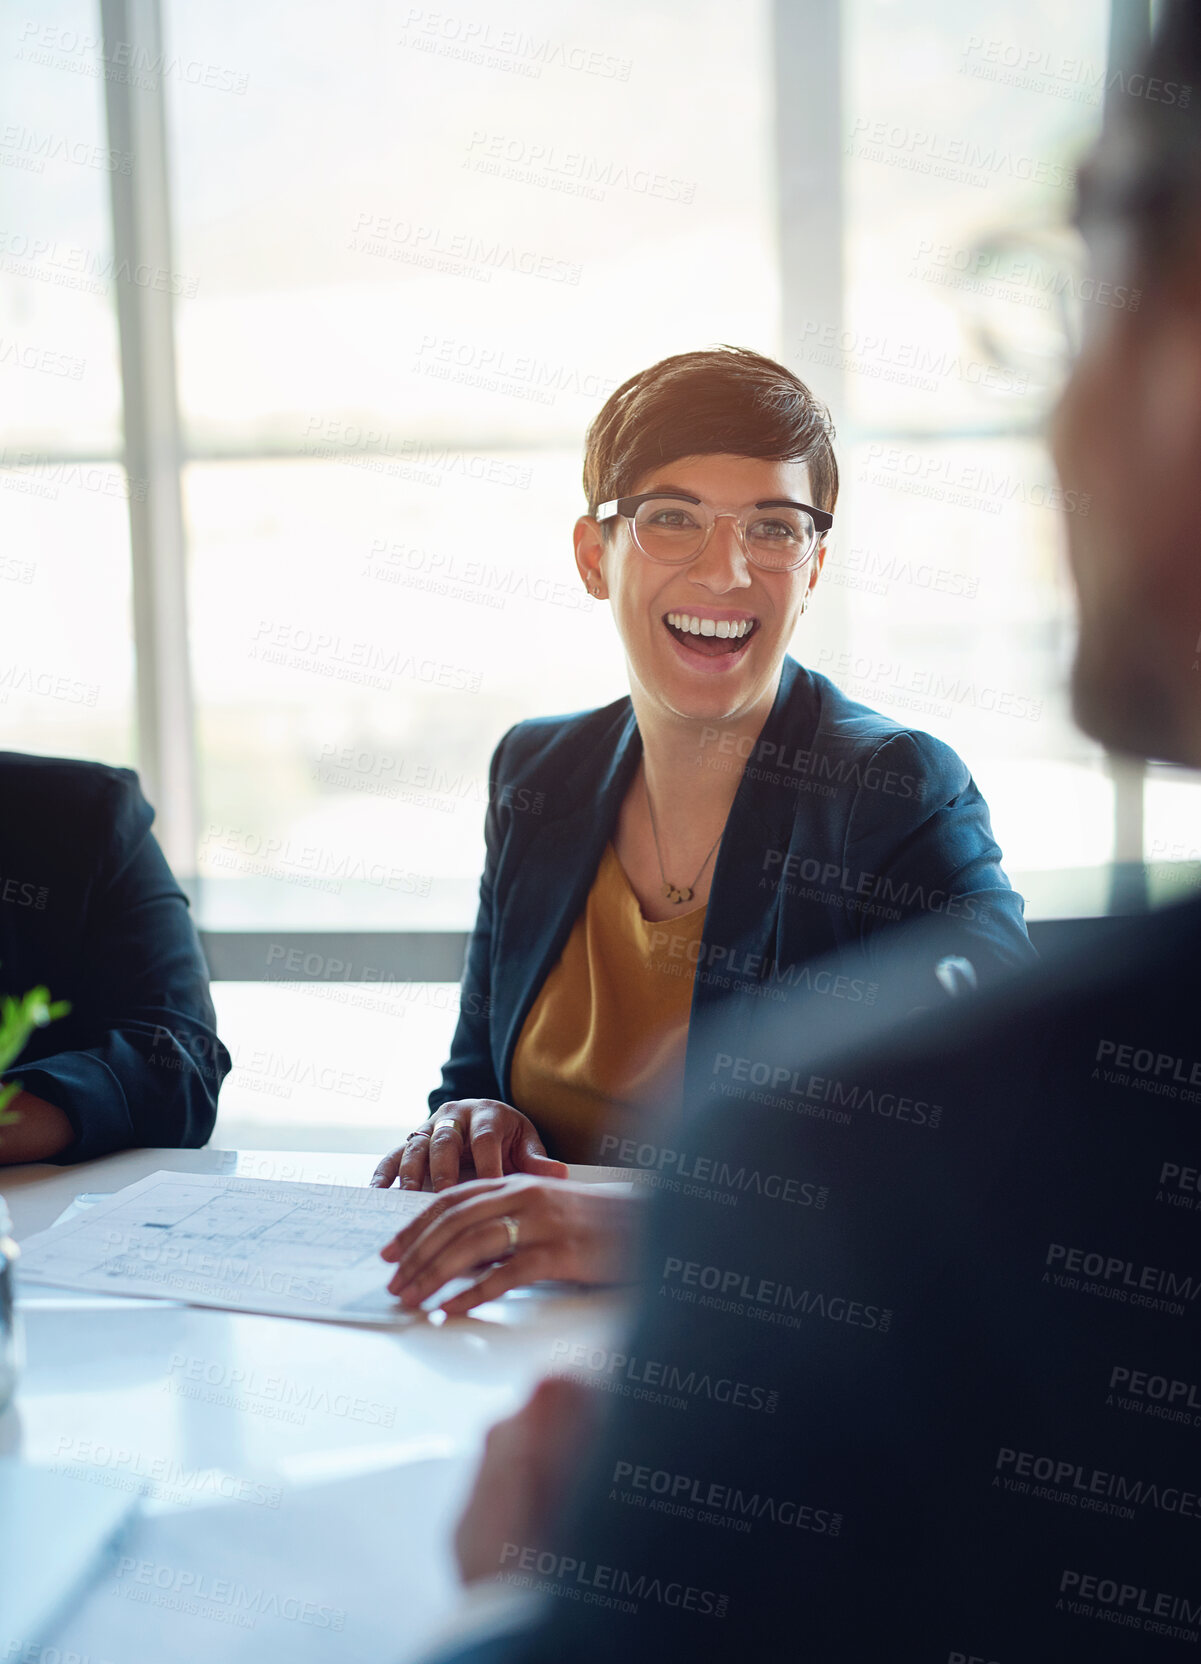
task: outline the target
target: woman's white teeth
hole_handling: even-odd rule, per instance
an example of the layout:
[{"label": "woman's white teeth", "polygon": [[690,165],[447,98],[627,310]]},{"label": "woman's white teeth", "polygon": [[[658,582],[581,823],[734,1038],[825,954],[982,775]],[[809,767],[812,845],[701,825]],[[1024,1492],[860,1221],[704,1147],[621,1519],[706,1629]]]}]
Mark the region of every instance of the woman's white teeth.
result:
[{"label": "woman's white teeth", "polygon": [[724,639],[742,637],[749,633],[753,627],[753,622],[748,620],[736,621],[716,621],[710,618],[700,618],[685,614],[673,613],[667,615],[667,623],[680,632]]}]

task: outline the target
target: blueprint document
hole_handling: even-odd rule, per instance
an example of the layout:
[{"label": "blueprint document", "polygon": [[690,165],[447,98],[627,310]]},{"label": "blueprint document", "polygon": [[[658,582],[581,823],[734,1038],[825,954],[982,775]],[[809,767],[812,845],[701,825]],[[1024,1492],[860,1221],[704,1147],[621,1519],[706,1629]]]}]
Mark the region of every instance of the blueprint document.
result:
[{"label": "blueprint document", "polygon": [[391,1268],[378,1258],[383,1245],[435,1199],[432,1193],[159,1171],[98,1202],[78,1216],[28,1239],[21,1247],[19,1281],[122,1295],[157,1296],[196,1304],[264,1313],[356,1322],[393,1322],[411,1315],[385,1290]]}]

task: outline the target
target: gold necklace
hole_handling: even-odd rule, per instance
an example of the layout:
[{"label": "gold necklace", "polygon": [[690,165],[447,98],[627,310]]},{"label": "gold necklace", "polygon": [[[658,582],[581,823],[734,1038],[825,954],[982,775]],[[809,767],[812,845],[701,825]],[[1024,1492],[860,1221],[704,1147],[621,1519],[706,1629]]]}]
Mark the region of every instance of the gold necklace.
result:
[{"label": "gold necklace", "polygon": [[649,788],[644,771],[643,782],[663,888],[662,893],[666,900],[677,905],[689,901],[693,898],[696,885],[718,846],[724,833],[724,826],[705,857],[690,886],[677,886],[666,878],[654,814],[649,793]]}]

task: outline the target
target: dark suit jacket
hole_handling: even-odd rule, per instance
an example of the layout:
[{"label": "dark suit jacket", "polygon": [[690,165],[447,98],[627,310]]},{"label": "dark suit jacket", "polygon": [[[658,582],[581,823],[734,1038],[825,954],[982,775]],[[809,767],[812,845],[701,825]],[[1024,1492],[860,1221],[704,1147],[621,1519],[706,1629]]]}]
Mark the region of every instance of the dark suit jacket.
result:
[{"label": "dark suit jacket", "polygon": [[[746,993],[749,1007],[802,992],[821,996],[808,1003],[822,1014],[833,1001],[874,1004],[887,996],[873,975],[874,946],[892,925],[921,916],[938,920],[928,965],[908,968],[906,987],[895,995],[907,1008],[940,998],[932,973],[939,957],[961,954],[972,962],[982,982],[1033,959],[1018,897],[1002,871],[984,800],[958,754],[926,733],[906,729],[842,694],[830,680],[786,657],[775,703],[744,772],[717,857],[694,984],[690,1030],[733,991]],[[628,697],[590,713],[522,722],[505,735],[493,756],[478,916],[468,949],[458,1024],[440,1085],[429,1095],[430,1108],[466,1096],[511,1100],[510,1070],[521,1027],[582,909],[641,753],[641,739]],[[861,975],[852,987],[811,983],[809,965],[838,950],[858,953]],[[686,1058],[686,1091],[706,1086],[690,1041]],[[712,765],[738,766],[715,731]]]},{"label": "dark suit jacket", "polygon": [[[613,1348],[563,1349],[556,1366],[603,1388],[604,1419],[564,1520],[536,1544],[509,1545],[505,1570],[553,1597],[528,1632],[463,1648],[455,1659],[521,1661],[811,1658],[815,1664],[939,1664],[967,1660],[1057,1664],[1173,1660],[1201,1626],[1197,1433],[1201,1423],[1201,1027],[1201,902],[1143,919],[1108,922],[1089,952],[1054,957],[992,992],[914,1023],[840,1011],[826,1050],[803,1054],[764,1024],[754,1054],[774,1072],[776,1095],[701,1096],[665,1143],[681,1160],[728,1151],[726,1174],[689,1187],[668,1182],[652,1202],[636,1321]],[[846,1124],[805,1112],[831,1103],[819,1082],[841,1081]],[[762,1182],[773,1173],[795,1180],[791,1196]],[[722,1046],[719,1027],[697,1043]]]},{"label": "dark suit jacket", "polygon": [[150,830],[153,814],[132,771],[86,762],[0,752],[0,991],[17,995],[40,983],[72,1006],[69,1015],[36,1032],[8,1077],[67,1113],[77,1138],[56,1160],[73,1163],[132,1146],[201,1147],[214,1125],[219,1086],[232,1063],[217,1035],[206,967],[186,902]]}]

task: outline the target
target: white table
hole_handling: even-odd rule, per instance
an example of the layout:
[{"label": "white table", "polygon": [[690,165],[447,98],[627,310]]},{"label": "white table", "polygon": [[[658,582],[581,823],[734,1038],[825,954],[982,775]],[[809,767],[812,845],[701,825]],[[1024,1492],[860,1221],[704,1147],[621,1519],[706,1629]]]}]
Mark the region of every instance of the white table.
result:
[{"label": "white table", "polygon": [[[414,1657],[457,1600],[449,1553],[449,1528],[488,1425],[517,1406],[537,1378],[561,1361],[565,1344],[609,1345],[620,1323],[621,1301],[612,1294],[511,1295],[458,1320],[425,1319],[391,1330],[250,1315],[154,1301],[30,1289],[23,1300],[27,1358],[15,1404],[0,1420],[0,1448],[117,1488],[144,1481],[156,1507],[187,1513],[220,1505],[238,1533],[276,1532],[281,1494],[287,1506],[311,1486],[334,1480],[320,1523],[328,1528],[322,1566],[337,1589],[341,1538],[353,1539],[363,1508],[378,1510],[378,1536],[389,1543],[397,1617],[395,1659]],[[113,1191],[160,1168],[319,1182],[366,1183],[375,1163],[368,1155],[204,1150],[139,1150],[67,1169],[39,1165],[0,1171],[0,1190],[9,1204],[18,1240],[48,1226],[79,1192]],[[94,1617],[87,1606],[62,1643],[121,1664],[163,1664],[194,1619],[168,1606],[112,1601]],[[197,1634],[211,1656],[267,1659],[264,1641],[210,1615]],[[324,1637],[296,1622],[292,1657],[355,1658],[351,1628]],[[116,1609],[146,1627],[141,1652],[114,1653],[105,1627]],[[355,1476],[393,1472],[383,1507],[354,1498]],[[344,1586],[353,1592],[356,1566],[346,1564]]]}]

